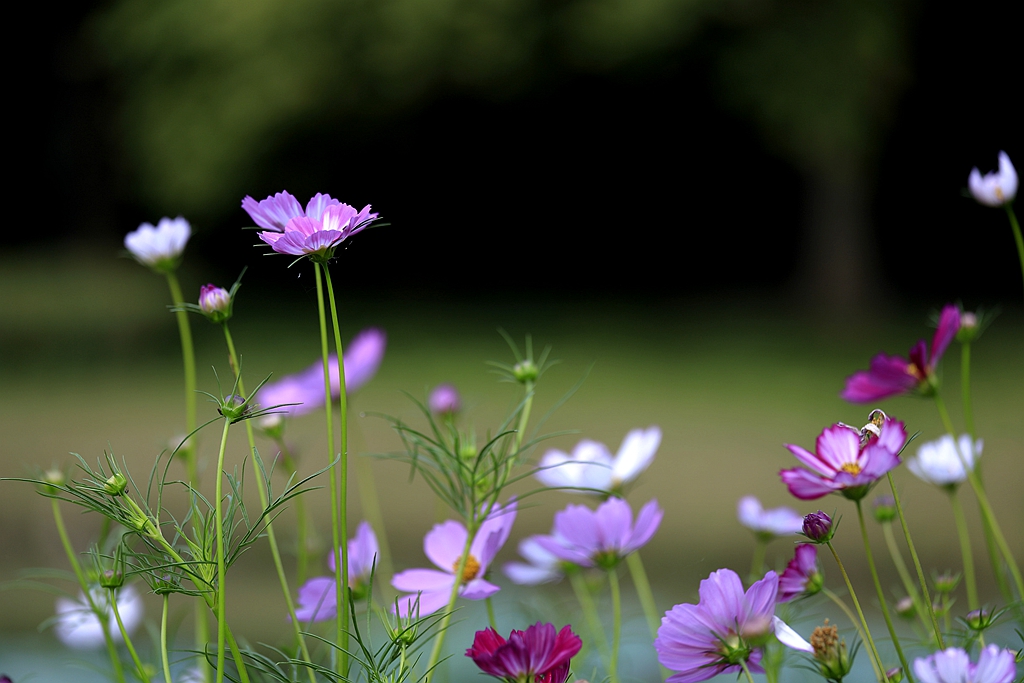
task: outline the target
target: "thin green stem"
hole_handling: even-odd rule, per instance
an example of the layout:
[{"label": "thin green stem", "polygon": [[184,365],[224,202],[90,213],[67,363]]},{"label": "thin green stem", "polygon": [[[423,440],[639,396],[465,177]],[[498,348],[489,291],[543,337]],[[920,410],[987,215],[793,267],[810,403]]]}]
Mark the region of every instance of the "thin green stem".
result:
[{"label": "thin green stem", "polygon": [[167,641],[167,628],[169,605],[169,594],[163,594],[161,622],[160,640],[161,652],[161,659],[164,678],[165,683],[174,683],[170,672]]},{"label": "thin green stem", "polygon": [[863,633],[867,642],[870,654],[875,660],[880,671],[883,672],[881,679],[883,683],[888,683],[888,678],[885,674],[886,669],[881,659],[875,643],[872,636],[858,598],[844,566],[839,557],[837,552],[830,541],[827,545],[839,567],[860,621]]},{"label": "thin green stem", "polygon": [[742,669],[747,679],[748,683],[754,683],[752,676],[747,664],[746,660],[741,660],[740,663]]},{"label": "thin green stem", "polygon": [[[851,611],[844,601],[836,594],[826,587],[822,587],[822,592],[840,608],[851,622],[862,641],[866,642],[866,636],[857,618]],[[869,656],[869,660],[871,664],[876,677],[879,681],[883,681],[883,671],[879,669],[879,665],[874,656]]]},{"label": "thin green stem", "polygon": [[485,601],[488,617],[490,627],[495,631],[497,631],[497,625],[495,613],[492,601],[489,596]]},{"label": "thin green stem", "polygon": [[[340,387],[339,396],[340,430],[340,453],[338,489],[339,488],[337,511],[340,555],[338,569],[339,582],[344,580],[347,589],[348,565],[347,530],[348,459],[347,386],[344,365],[343,348],[340,331],[337,306],[329,268],[325,263],[323,269],[331,308],[335,347],[338,359]],[[339,624],[344,624],[341,634],[339,671],[343,676],[348,674],[348,631],[347,626],[348,610],[339,608],[346,602],[338,601]]]},{"label": "thin green stem", "polygon": [[913,683],[913,678],[910,672],[909,665],[905,657],[893,624],[883,589],[880,582],[874,561],[867,532],[867,528],[864,518],[861,501],[857,500],[856,505],[866,557],[871,575],[875,586],[881,609],[892,642],[909,683]]},{"label": "thin green stem", "polygon": [[882,528],[888,550],[906,591],[912,602],[916,613],[926,632],[931,629],[926,617],[927,608],[923,605],[913,579],[905,563],[895,538],[891,522],[882,522]]},{"label": "thin green stem", "polygon": [[[308,575],[310,532],[310,522],[305,503],[304,496],[296,496],[295,505],[297,529],[296,578],[298,584],[304,584]],[[281,455],[281,464],[287,477],[291,480],[297,472],[297,464],[290,452],[283,438],[274,438]]]},{"label": "thin green stem", "polygon": [[923,600],[930,619],[935,640],[941,650],[945,648],[943,636],[934,612],[934,607],[924,572],[907,524],[898,491],[890,470],[887,475],[901,527],[917,574]]},{"label": "thin green stem", "polygon": [[592,595],[580,570],[575,570],[569,573],[570,583],[579,603],[589,630],[599,652],[603,658],[607,658],[608,653],[607,640]]},{"label": "thin green stem", "polygon": [[612,567],[608,572],[613,614],[613,620],[612,643],[610,657],[609,673],[611,683],[618,683],[619,680],[617,668],[621,637],[621,623],[622,619],[621,610],[621,599],[619,582],[616,570]]},{"label": "thin green stem", "polygon": [[656,638],[660,620],[653,594],[640,554],[636,551],[628,555],[626,559],[633,583],[645,615],[651,638]]},{"label": "thin green stem", "polygon": [[[987,520],[998,548],[1011,573],[1017,590],[1018,598],[1024,597],[1024,579],[991,507],[988,497],[973,467],[969,466],[966,460],[966,455],[956,448],[969,482],[978,500],[983,519]],[[934,397],[937,408],[944,426],[956,445],[957,441],[955,429],[940,395],[936,393]],[[993,567],[995,572],[999,571],[999,567]]]},{"label": "thin green stem", "polygon": [[[314,261],[320,329],[325,398],[325,412],[327,432],[332,538],[332,550],[335,560],[336,605],[338,605],[336,620],[335,652],[341,648],[342,638],[347,622],[347,610],[340,608],[346,604],[344,588],[347,583],[347,574],[342,573],[343,568],[338,519],[337,464],[335,460],[332,407],[333,403],[330,378],[328,334],[320,264]],[[339,370],[343,366],[339,358]]]},{"label": "thin green stem", "polygon": [[[285,600],[294,636],[302,654],[307,661],[312,661],[307,645],[301,631],[280,553],[272,520],[266,523],[266,533],[277,575]],[[227,323],[225,321],[222,325],[229,354],[229,361],[235,376],[238,390],[242,396],[246,396],[244,382],[240,374],[240,365],[234,342]],[[265,509],[270,505],[262,469],[259,463],[255,463],[253,469],[255,473],[257,489],[262,507]],[[244,421],[250,454],[255,460],[259,458],[251,420]],[[312,668],[306,667],[310,683],[316,683],[315,674]],[[295,500],[301,500],[301,494]]]},{"label": "thin green stem", "polygon": [[748,579],[748,583],[752,583],[758,580],[763,576],[762,571],[764,564],[767,546],[767,541],[761,537],[757,537],[755,541],[755,546],[750,573]]},{"label": "thin green stem", "polygon": [[968,606],[971,611],[979,608],[977,589],[973,556],[965,515],[956,489],[951,489],[950,494],[950,500],[953,511],[960,543],[963,560],[964,576],[968,600]]},{"label": "thin green stem", "polygon": [[455,578],[446,608],[435,639],[427,666],[427,673],[424,679],[424,683],[430,683],[439,660],[444,641],[453,612],[455,602],[458,597],[471,547],[476,528],[471,532],[467,533],[466,540],[455,571]]},{"label": "thin green stem", "polygon": [[527,381],[524,385],[525,394],[524,403],[517,428],[515,440],[516,451],[518,452],[521,447],[528,423],[533,401],[535,383],[531,381]]},{"label": "thin green stem", "polygon": [[1022,235],[1021,229],[1012,207],[1012,203],[1008,202],[1004,206],[1010,222],[1017,249],[1022,272],[1022,277],[1024,277],[1024,238]]},{"label": "thin green stem", "polygon": [[971,396],[970,379],[971,349],[971,345],[969,341],[964,341],[961,346],[961,389],[965,423],[967,430],[973,443],[976,437]]},{"label": "thin green stem", "polygon": [[224,462],[230,425],[230,420],[225,419],[218,453],[217,466],[215,472],[216,477],[215,496],[215,517],[217,548],[217,616],[218,625],[217,648],[216,683],[222,683],[224,676],[226,624],[226,584],[225,539],[223,521],[223,494]]},{"label": "thin green stem", "polygon": [[136,667],[136,674],[143,683],[149,683],[150,678],[143,663],[138,656],[133,644],[125,627],[118,609],[115,589],[112,588],[108,590],[108,596],[114,616],[123,640]]},{"label": "thin green stem", "polygon": [[59,501],[55,498],[51,498],[52,509],[56,527],[69,562],[76,577],[90,609],[102,626],[106,648],[118,683],[125,683],[124,672],[114,643],[108,628],[107,629],[108,618],[105,612],[100,610],[95,603],[89,584],[82,569],[67,532],[59,506]]}]

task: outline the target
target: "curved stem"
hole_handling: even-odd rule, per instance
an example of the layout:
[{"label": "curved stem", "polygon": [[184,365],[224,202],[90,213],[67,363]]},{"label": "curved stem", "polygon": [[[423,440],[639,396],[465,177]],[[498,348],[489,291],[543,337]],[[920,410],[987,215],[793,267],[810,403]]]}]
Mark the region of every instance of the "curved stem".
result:
[{"label": "curved stem", "polygon": [[651,637],[656,638],[660,620],[651,587],[638,550],[627,556],[626,560],[630,571],[632,580],[645,615]]},{"label": "curved stem", "polygon": [[883,616],[894,647],[909,683],[913,683],[913,678],[910,672],[909,666],[904,654],[894,627],[884,594],[877,572],[869,542],[866,524],[864,519],[861,501],[857,500],[856,504],[863,542],[865,547],[865,553],[869,568],[876,590]]},{"label": "curved stem", "polygon": [[[823,587],[822,592],[828,597],[840,608],[851,622],[862,641],[866,642],[866,638],[861,626],[856,617],[842,599],[827,587]],[[877,679],[881,681],[883,677],[883,671],[879,670],[879,666],[874,656],[869,656],[869,660],[875,673]]]},{"label": "curved stem", "polygon": [[611,683],[618,683],[619,678],[617,668],[621,637],[621,599],[619,582],[616,570],[613,568],[608,571],[613,613],[613,622],[612,643],[610,657],[609,675]]},{"label": "curved stem", "polygon": [[123,640],[136,667],[136,674],[143,683],[149,683],[150,679],[144,665],[139,658],[127,631],[124,626],[117,604],[115,589],[112,588],[108,590],[108,596],[114,616]]},{"label": "curved stem", "polygon": [[[347,589],[348,565],[347,530],[348,449],[347,439],[348,435],[347,416],[347,386],[345,374],[343,349],[339,324],[337,307],[329,267],[325,264],[323,268],[331,308],[335,347],[338,358],[339,375],[340,453],[337,509],[340,559],[336,557],[338,571],[337,575],[339,584],[343,581]],[[338,601],[339,625],[344,624],[341,634],[340,645],[340,662],[339,671],[343,676],[348,674],[348,610],[339,608],[346,602]]]},{"label": "curved stem", "polygon": [[1022,276],[1024,276],[1024,237],[1022,237],[1021,229],[1012,207],[1012,203],[1008,202],[1004,206],[1010,222],[1017,249],[1022,271]]},{"label": "curved stem", "polygon": [[751,673],[745,660],[741,660],[740,663],[742,669],[747,679],[748,683],[754,683]]},{"label": "curved stem", "polygon": [[957,492],[954,488],[950,493],[950,500],[953,511],[960,543],[963,560],[964,576],[968,598],[968,606],[970,610],[977,610],[979,606],[972,550],[965,515]]},{"label": "curved stem", "polygon": [[[294,604],[283,565],[272,521],[268,520],[266,527],[266,533],[277,575],[285,600],[294,636],[302,654],[307,661],[312,661],[295,612]],[[225,321],[222,325],[229,354],[229,360],[236,379],[238,390],[242,396],[246,396],[244,382],[240,374],[240,366],[234,343],[228,326]],[[253,469],[256,477],[257,489],[262,507],[266,509],[269,504],[268,494],[264,479],[261,463],[255,462]],[[256,461],[259,457],[254,436],[251,420],[244,421],[250,454]],[[311,683],[316,683],[315,674],[312,668],[306,668]],[[300,494],[295,500],[302,499]]]},{"label": "curved stem", "polygon": [[837,552],[831,542],[826,543],[838,565],[861,623],[862,630],[867,642],[870,653],[875,660],[879,671],[883,672],[880,680],[884,683],[888,683],[888,678],[885,674],[886,669],[881,659],[867,623],[861,606],[844,566],[839,557]]},{"label": "curved stem", "polygon": [[607,657],[608,653],[607,639],[600,621],[593,598],[582,574],[578,569],[569,573],[570,583],[581,608],[586,622],[602,658]]},{"label": "curved stem", "polygon": [[427,672],[424,679],[425,683],[430,683],[439,660],[445,636],[452,617],[455,602],[458,597],[474,534],[475,530],[471,533],[467,533],[466,540],[459,561],[458,565],[455,569],[455,578],[448,602],[437,633],[427,666]]},{"label": "curved stem", "polygon": [[52,509],[55,523],[67,557],[85,598],[91,610],[101,625],[108,654],[118,683],[125,683],[125,679],[122,666],[112,638],[107,625],[107,615],[99,609],[94,600],[90,588],[67,533],[57,498],[51,498]]},{"label": "curved stem", "polygon": [[896,542],[891,522],[882,522],[882,528],[888,550],[906,591],[912,602],[917,616],[927,633],[931,627],[926,619],[927,608],[923,605],[918,591],[911,576]]},{"label": "curved stem", "polygon": [[224,676],[224,665],[226,626],[226,594],[225,577],[226,573],[225,552],[225,540],[223,522],[223,495],[224,461],[230,424],[230,420],[225,419],[218,453],[217,466],[215,472],[216,477],[215,496],[215,517],[217,548],[217,616],[218,624],[217,647],[216,683],[222,683]]},{"label": "curved stem", "polygon": [[168,617],[169,595],[165,593],[163,596],[161,622],[160,640],[161,652],[161,659],[164,678],[165,683],[174,683],[170,672],[167,643],[167,625]]}]

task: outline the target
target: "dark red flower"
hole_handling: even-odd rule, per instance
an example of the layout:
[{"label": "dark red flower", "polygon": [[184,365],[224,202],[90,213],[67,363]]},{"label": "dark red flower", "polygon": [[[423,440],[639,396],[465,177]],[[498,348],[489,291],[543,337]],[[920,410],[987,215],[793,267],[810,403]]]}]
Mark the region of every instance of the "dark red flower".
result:
[{"label": "dark red flower", "polygon": [[466,652],[483,672],[510,683],[565,683],[569,673],[569,661],[581,649],[582,641],[567,625],[557,632],[552,623],[538,623],[523,631],[513,630],[507,640],[490,628],[477,632],[472,646]]}]

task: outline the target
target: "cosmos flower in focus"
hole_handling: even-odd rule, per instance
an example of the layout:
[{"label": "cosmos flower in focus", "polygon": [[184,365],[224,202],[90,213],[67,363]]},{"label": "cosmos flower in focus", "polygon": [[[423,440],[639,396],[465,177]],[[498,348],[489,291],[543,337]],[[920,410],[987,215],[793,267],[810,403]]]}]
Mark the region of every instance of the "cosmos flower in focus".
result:
[{"label": "cosmos flower in focus", "polygon": [[342,241],[366,228],[379,217],[377,213],[371,213],[369,204],[359,211],[326,195],[318,194],[311,199],[304,212],[295,197],[284,191],[258,202],[248,195],[243,199],[242,206],[258,226],[265,229],[257,235],[276,252],[296,256],[314,255],[324,259],[331,258],[334,250]]}]

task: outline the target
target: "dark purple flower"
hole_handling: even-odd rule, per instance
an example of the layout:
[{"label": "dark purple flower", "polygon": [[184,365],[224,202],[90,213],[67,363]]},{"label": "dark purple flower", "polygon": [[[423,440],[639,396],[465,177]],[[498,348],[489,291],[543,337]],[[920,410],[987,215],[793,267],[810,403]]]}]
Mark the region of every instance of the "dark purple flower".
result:
[{"label": "dark purple flower", "polygon": [[665,613],[654,644],[660,663],[668,669],[678,672],[668,678],[666,683],[693,683],[706,680],[722,673],[741,672],[741,662],[746,662],[751,671],[761,672],[762,647],[747,641],[753,635],[763,644],[762,634],[774,632],[779,641],[792,648],[811,653],[814,648],[774,615],[778,588],[778,576],[771,570],[745,592],[737,574],[730,569],[719,569],[700,583],[698,604],[680,604]]},{"label": "dark purple flower", "polygon": [[858,500],[865,495],[875,481],[900,464],[899,453],[908,439],[903,422],[886,417],[878,437],[872,436],[863,445],[860,432],[846,425],[836,424],[822,431],[816,442],[816,452],[812,453],[799,446],[789,444],[785,445],[799,461],[811,469],[793,468],[780,471],[780,476],[792,495],[803,500],[813,500],[831,493],[839,493],[852,500]]},{"label": "dark purple flower", "polygon": [[823,511],[820,510],[814,513],[811,513],[805,516],[802,529],[805,536],[812,541],[816,543],[824,543],[831,540],[833,533],[834,535],[832,519]]},{"label": "dark purple flower", "polygon": [[513,630],[507,640],[490,628],[476,632],[473,644],[466,652],[483,672],[510,683],[566,683],[569,671],[569,661],[581,650],[582,642],[568,624],[557,632],[552,624],[539,622],[522,631]]},{"label": "dark purple flower", "polygon": [[920,340],[910,351],[908,360],[898,356],[889,356],[881,352],[872,359],[868,370],[856,372],[847,379],[846,387],[840,396],[846,400],[855,403],[869,403],[893,396],[906,394],[917,391],[929,396],[935,391],[937,380],[935,373],[937,365],[951,341],[955,338],[960,325],[960,313],[958,307],[950,304],[944,307],[940,315],[938,327],[933,338],[930,352],[924,340]]},{"label": "dark purple flower", "polygon": [[821,590],[823,583],[823,579],[817,563],[817,549],[815,545],[806,543],[797,545],[794,557],[789,563],[779,578],[779,587],[778,602],[787,602],[799,596],[815,594]]},{"label": "dark purple flower", "polygon": [[431,412],[437,415],[450,415],[458,412],[461,408],[461,402],[459,393],[455,387],[451,384],[446,384],[437,385],[431,392],[428,399],[428,406]]},{"label": "dark purple flower", "polygon": [[658,529],[663,513],[655,500],[651,500],[641,508],[634,526],[631,508],[628,503],[620,498],[613,497],[602,503],[595,512],[582,505],[571,504],[561,511],[555,514],[553,535],[536,537],[539,544],[560,559],[581,566],[610,568],[623,558],[646,544]]}]

